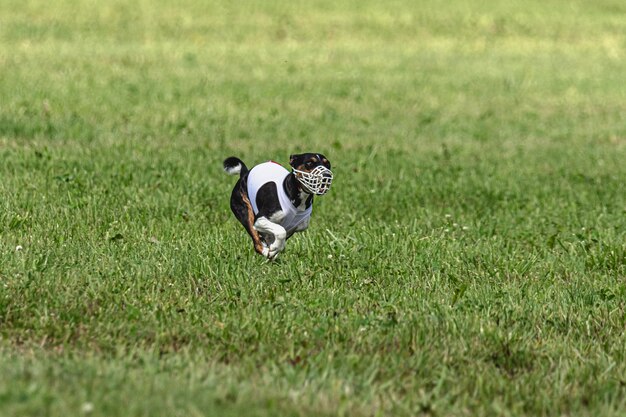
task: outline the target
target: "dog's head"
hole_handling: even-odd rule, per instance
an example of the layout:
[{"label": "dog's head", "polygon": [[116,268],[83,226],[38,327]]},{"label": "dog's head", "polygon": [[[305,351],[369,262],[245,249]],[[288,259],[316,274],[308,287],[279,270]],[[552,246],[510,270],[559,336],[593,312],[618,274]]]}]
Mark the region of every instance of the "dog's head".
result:
[{"label": "dog's head", "polygon": [[333,175],[330,169],[331,165],[327,158],[323,154],[309,153],[290,155],[290,164],[293,169],[293,172],[296,178],[307,192],[311,194],[321,195],[326,194],[329,190],[333,179]]}]

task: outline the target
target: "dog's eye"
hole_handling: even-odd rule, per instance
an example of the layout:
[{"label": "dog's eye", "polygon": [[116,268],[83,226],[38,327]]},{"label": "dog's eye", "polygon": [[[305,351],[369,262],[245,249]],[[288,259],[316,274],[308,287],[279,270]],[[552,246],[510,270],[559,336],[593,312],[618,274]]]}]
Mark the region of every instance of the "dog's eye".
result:
[{"label": "dog's eye", "polygon": [[308,168],[312,168],[314,164],[312,161],[309,161],[305,163],[305,166]]}]

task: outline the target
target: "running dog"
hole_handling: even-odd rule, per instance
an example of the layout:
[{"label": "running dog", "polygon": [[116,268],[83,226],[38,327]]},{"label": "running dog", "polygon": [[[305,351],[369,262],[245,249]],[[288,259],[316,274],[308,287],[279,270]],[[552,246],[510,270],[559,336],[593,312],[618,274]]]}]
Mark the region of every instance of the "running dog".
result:
[{"label": "running dog", "polygon": [[324,195],[329,191],[333,178],[330,161],[323,155],[314,153],[290,155],[291,172],[276,162],[270,161],[255,166],[249,170],[241,159],[234,157],[227,158],[223,164],[224,170],[230,175],[240,175],[231,195],[230,206],[235,216],[244,227],[252,239],[255,251],[272,261],[285,248],[286,240],[296,232],[305,231],[308,227],[312,210],[314,195]]}]

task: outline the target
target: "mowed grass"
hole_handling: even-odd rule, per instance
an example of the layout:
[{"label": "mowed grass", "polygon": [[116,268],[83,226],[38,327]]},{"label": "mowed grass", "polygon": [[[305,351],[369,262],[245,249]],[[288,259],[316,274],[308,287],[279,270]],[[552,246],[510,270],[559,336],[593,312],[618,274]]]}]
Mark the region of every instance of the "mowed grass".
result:
[{"label": "mowed grass", "polygon": [[[464,415],[625,415],[626,409],[626,6],[620,1],[464,1],[226,2],[4,1],[0,4],[0,415],[186,416],[197,415],[305,416]],[[229,211],[229,197],[235,178],[224,175],[220,162],[229,155],[240,156],[249,166],[270,159],[286,164],[290,152],[320,151],[330,158],[336,178],[330,194],[316,200],[311,229],[292,238],[278,260],[270,264],[254,253],[247,235]]]}]

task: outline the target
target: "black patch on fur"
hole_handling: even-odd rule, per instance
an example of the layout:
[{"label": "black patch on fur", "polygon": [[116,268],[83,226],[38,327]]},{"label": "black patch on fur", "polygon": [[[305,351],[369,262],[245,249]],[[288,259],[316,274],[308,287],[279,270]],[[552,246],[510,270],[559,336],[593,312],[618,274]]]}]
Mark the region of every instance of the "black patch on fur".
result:
[{"label": "black patch on fur", "polygon": [[300,194],[303,189],[299,181],[298,181],[293,173],[290,173],[285,179],[283,183],[283,188],[286,194],[294,206],[297,207],[302,203],[301,199],[301,195],[303,194],[307,196],[305,204],[305,208],[308,209],[312,205],[313,199],[313,195],[305,192]]},{"label": "black patch on fur", "polygon": [[272,215],[278,211],[282,210],[278,194],[277,185],[273,182],[268,182],[261,186],[257,192],[256,199],[256,203],[258,211],[256,218],[265,217],[269,220]]}]

